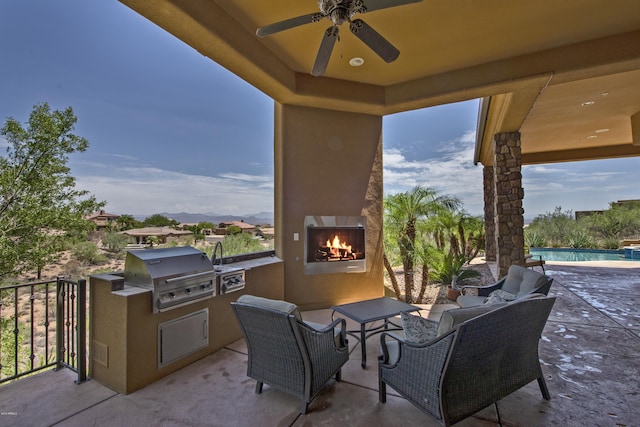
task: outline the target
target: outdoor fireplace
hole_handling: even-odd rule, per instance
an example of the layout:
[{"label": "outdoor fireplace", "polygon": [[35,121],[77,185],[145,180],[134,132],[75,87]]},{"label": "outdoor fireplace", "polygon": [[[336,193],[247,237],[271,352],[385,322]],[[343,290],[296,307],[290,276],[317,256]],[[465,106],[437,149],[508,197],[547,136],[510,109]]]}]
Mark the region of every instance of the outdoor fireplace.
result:
[{"label": "outdoor fireplace", "polygon": [[305,241],[305,249],[304,270],[305,274],[319,274],[365,272],[366,268],[365,246],[365,218],[360,216],[305,216],[305,223],[306,236]]}]

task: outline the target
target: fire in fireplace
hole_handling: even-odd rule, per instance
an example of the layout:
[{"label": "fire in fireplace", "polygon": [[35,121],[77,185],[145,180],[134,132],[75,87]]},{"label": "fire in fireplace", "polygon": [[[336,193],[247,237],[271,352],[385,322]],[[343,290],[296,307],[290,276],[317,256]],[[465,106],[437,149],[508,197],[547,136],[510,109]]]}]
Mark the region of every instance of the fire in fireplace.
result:
[{"label": "fire in fireplace", "polygon": [[305,220],[306,233],[305,248],[305,274],[314,274],[352,272],[366,272],[365,241],[364,217],[340,216],[307,216]]},{"label": "fire in fireplace", "polygon": [[307,262],[340,261],[346,261],[360,259],[364,259],[365,252],[364,245],[364,228],[308,227],[309,250],[307,256]]}]

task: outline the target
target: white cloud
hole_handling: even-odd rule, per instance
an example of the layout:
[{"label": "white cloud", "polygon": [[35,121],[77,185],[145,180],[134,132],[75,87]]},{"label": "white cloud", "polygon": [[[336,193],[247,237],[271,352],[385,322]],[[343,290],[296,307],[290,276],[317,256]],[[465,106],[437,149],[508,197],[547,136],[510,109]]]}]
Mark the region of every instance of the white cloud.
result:
[{"label": "white cloud", "polygon": [[112,213],[139,215],[149,215],[155,213],[168,212],[216,213],[238,215],[244,215],[264,211],[273,211],[273,178],[265,176],[252,176],[244,174],[229,174],[225,176],[211,177],[178,173],[150,167],[133,168],[129,167],[117,167],[110,170],[109,176],[93,175],[77,176],[77,187],[91,192],[99,200],[108,201],[107,209]]},{"label": "white cloud", "polygon": [[473,165],[475,131],[467,131],[459,138],[447,142],[438,150],[439,156],[431,159],[408,161],[401,149],[393,149],[385,150],[383,154],[384,176],[385,193],[390,194],[407,191],[418,185],[437,189],[440,193],[456,196],[462,200],[467,211],[473,214],[482,214],[483,208],[482,167]]}]

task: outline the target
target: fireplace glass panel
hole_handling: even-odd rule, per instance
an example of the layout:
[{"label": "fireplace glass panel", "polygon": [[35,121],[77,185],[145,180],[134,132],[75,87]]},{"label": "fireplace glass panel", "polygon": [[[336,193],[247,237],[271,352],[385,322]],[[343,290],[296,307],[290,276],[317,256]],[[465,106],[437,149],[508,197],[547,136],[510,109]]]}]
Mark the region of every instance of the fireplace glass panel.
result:
[{"label": "fireplace glass panel", "polygon": [[307,262],[335,262],[356,260],[365,258],[365,246],[364,229],[360,227],[308,227]]},{"label": "fireplace glass panel", "polygon": [[305,221],[306,232],[304,260],[305,274],[349,273],[366,271],[366,259],[365,218],[356,216],[306,216]]}]

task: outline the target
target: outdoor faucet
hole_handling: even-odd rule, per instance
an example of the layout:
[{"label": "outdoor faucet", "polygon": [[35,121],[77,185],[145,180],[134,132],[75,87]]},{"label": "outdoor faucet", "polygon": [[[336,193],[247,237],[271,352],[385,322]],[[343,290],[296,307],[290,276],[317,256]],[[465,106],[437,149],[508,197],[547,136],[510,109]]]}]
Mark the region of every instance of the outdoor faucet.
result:
[{"label": "outdoor faucet", "polygon": [[[218,272],[222,271],[223,251],[223,249],[222,242],[217,242],[215,245],[211,260],[211,261],[214,266],[214,270]],[[218,246],[220,250],[220,254],[219,265],[217,266],[215,265],[216,259],[216,255],[218,248]]]}]

